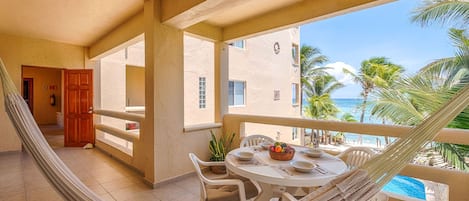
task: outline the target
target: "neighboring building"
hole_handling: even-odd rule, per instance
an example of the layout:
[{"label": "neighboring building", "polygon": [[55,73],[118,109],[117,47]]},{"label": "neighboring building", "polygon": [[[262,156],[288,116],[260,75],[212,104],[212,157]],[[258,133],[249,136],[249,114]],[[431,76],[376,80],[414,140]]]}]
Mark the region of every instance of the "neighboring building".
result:
[{"label": "neighboring building", "polygon": [[[299,28],[292,28],[263,35],[232,43],[226,50],[228,54],[229,77],[228,92],[229,113],[274,116],[292,117],[297,118],[301,118],[300,95],[300,82],[299,49],[300,39]],[[299,128],[286,127],[255,124],[244,124],[245,135],[258,134],[268,135],[276,140],[291,143],[300,143]]]},{"label": "neighboring building", "polygon": [[215,66],[214,57],[214,44],[208,41],[186,35],[184,37],[184,125],[186,126],[198,124],[211,123],[215,122],[215,92],[214,85],[215,87],[214,70]]},{"label": "neighboring building", "polygon": [[[299,31],[297,27],[276,32],[234,42],[224,46],[221,55],[227,62],[223,69],[228,69],[229,82],[227,91],[228,113],[291,117],[300,118],[300,101]],[[99,97],[96,104],[98,108],[110,110],[135,112],[144,107],[145,80],[144,71],[144,42],[139,42],[118,52],[103,58],[95,66],[97,77],[96,81],[100,86],[100,92],[95,95]],[[215,111],[214,46],[212,42],[186,35],[184,41],[184,125],[188,126],[211,123],[215,123]],[[300,144],[300,136],[298,128],[252,124],[246,124],[243,135],[263,134],[280,141]],[[100,121],[114,126],[121,129],[133,130],[139,128],[131,122],[101,117]],[[97,140],[111,140],[118,144],[123,144],[116,141],[115,137],[109,135],[98,133]],[[124,150],[133,147],[126,144]]]},{"label": "neighboring building", "polygon": [[[299,34],[299,28],[293,28],[234,42],[222,48],[222,56],[228,67],[222,65],[222,69],[228,69],[228,79],[229,77],[227,100],[229,108],[228,113],[274,116],[293,117],[297,118],[301,117],[300,97]],[[185,125],[201,124],[214,122],[214,60],[213,55],[214,47],[213,43],[189,36],[184,36],[184,53],[184,95]],[[245,124],[244,135],[261,134],[269,136],[277,140],[297,144],[301,142],[298,128],[252,124]]]}]

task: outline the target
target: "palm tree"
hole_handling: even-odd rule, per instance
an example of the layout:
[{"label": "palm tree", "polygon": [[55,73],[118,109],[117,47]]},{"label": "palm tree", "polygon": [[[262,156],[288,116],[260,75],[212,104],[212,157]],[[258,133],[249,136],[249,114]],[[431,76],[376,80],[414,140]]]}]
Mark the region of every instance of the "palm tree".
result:
[{"label": "palm tree", "polygon": [[315,96],[320,96],[325,94],[329,94],[338,89],[344,87],[343,83],[338,82],[334,76],[332,76],[325,72],[323,75],[319,75],[311,78],[309,82],[305,85],[304,92],[307,96],[308,97]]},{"label": "palm tree", "polygon": [[[396,82],[394,87],[390,88],[383,88],[375,93],[377,99],[374,106],[371,111],[372,115],[380,118],[384,118],[389,120],[396,124],[405,125],[416,125],[432,112],[437,110],[447,99],[447,95],[452,89],[462,85],[460,77],[454,77],[451,79],[447,79],[447,73],[437,73],[431,74],[427,72],[421,72],[413,77],[405,77]],[[463,76],[469,74],[468,72],[460,75]]]},{"label": "palm tree", "polygon": [[[331,96],[327,93],[325,94],[319,95],[315,95],[311,96],[308,100],[309,104],[305,109],[305,115],[314,119],[328,119],[335,116],[339,111],[335,104],[330,97]],[[319,147],[319,136],[323,136],[324,138],[328,135],[328,131],[321,130],[317,129],[313,129],[311,139],[312,143],[315,148]]]},{"label": "palm tree", "polygon": [[[330,93],[344,86],[343,84],[338,82],[335,77],[328,74],[315,76],[310,79],[312,82],[308,83],[305,88],[305,93],[308,97],[308,105],[305,109],[305,116],[315,119],[329,119],[334,118],[339,111],[335,104],[330,97]],[[321,130],[313,130],[311,142],[312,141],[315,147],[319,146],[319,137],[321,133],[324,143],[330,132]]]},{"label": "palm tree", "polygon": [[[427,71],[421,72],[413,77],[403,78],[395,83],[395,87],[380,90],[376,92],[377,100],[375,105],[372,110],[372,115],[382,118],[386,118],[396,124],[405,125],[417,125],[425,118],[438,109],[454,93],[454,89],[459,88],[467,83],[461,82],[461,78],[469,75],[469,71],[466,71],[458,76],[449,77],[450,72],[437,72],[431,73]],[[444,143],[436,143],[436,147],[445,158],[455,166],[463,170],[469,168],[469,164],[464,162],[464,158],[469,152],[469,147],[464,145],[456,145]],[[465,111],[460,114],[456,119],[452,121],[448,127],[459,128],[469,128],[469,106]]]},{"label": "palm tree", "polygon": [[321,95],[315,95],[310,97],[308,101],[309,103],[305,110],[305,115],[314,119],[328,119],[335,116],[339,111],[337,107],[336,107],[329,94],[325,94]]},{"label": "palm tree", "polygon": [[[300,77],[302,91],[304,91],[307,87],[311,88],[311,84],[314,78],[319,76],[326,75],[325,68],[319,66],[323,64],[328,61],[327,57],[321,54],[321,51],[317,48],[307,45],[302,45],[300,52],[300,63],[301,73],[300,71],[301,79]],[[302,106],[303,94],[302,92],[300,102]]]},{"label": "palm tree", "polygon": [[[435,22],[437,23],[458,26],[462,27],[462,30],[450,29],[449,34],[454,43],[457,48],[457,53],[455,57],[440,59],[426,66],[422,71],[433,73],[438,72],[448,72],[450,80],[467,72],[469,67],[469,41],[465,32],[469,24],[469,2],[466,0],[433,0],[431,1],[427,1],[414,11],[412,21],[419,23],[423,26],[425,26]],[[469,145],[453,146],[450,144],[439,144],[439,152],[442,153],[446,160],[450,159],[449,156],[454,155],[460,156],[460,153],[469,154]],[[469,128],[469,110],[468,108],[452,121],[448,127],[465,128]],[[469,76],[467,75],[461,78],[461,82],[465,83],[469,83]],[[460,86],[448,90],[451,92],[457,91],[460,87]],[[456,154],[446,154],[451,152],[459,152]],[[446,100],[449,99],[450,95],[445,96]]]},{"label": "palm tree", "polygon": [[366,60],[361,63],[361,67],[358,74],[354,74],[354,73],[344,68],[344,72],[351,75],[354,79],[354,81],[360,84],[362,88],[362,92],[363,102],[361,107],[361,111],[360,122],[363,123],[367,104],[368,98],[370,94],[376,87],[385,88],[390,86],[399,76],[403,69],[401,66],[394,64],[384,57],[373,57],[368,60]]},{"label": "palm tree", "polygon": [[447,24],[460,25],[465,28],[469,23],[469,2],[466,0],[426,0],[421,6],[414,10],[412,18],[412,21],[419,23],[423,26],[425,26],[435,22],[442,24]]},{"label": "palm tree", "polygon": [[[450,29],[450,36],[458,50],[458,53],[455,57],[443,58],[429,64],[420,70],[416,76],[402,79],[395,84],[395,87],[381,90],[376,93],[378,97],[376,104],[372,111],[372,114],[382,118],[386,118],[397,124],[408,125],[415,125],[419,123],[432,112],[435,111],[445,102],[458,90],[469,83],[469,41],[462,30]],[[469,154],[469,146],[465,145],[458,145],[446,143],[435,143],[437,150],[454,166],[462,170],[469,169],[469,165],[464,161],[464,157]],[[469,129],[469,106],[451,122],[447,127]]]},{"label": "palm tree", "polygon": [[[363,123],[367,105],[368,98],[370,93],[377,87],[382,88],[390,87],[394,81],[398,78],[403,69],[401,66],[394,64],[384,57],[373,57],[368,60],[366,60],[361,63],[361,67],[358,74],[354,74],[354,73],[344,68],[344,73],[351,75],[354,79],[354,81],[360,84],[362,88],[362,92],[363,102],[361,108],[360,122]],[[362,138],[359,134],[358,140],[361,145],[362,142]]]}]

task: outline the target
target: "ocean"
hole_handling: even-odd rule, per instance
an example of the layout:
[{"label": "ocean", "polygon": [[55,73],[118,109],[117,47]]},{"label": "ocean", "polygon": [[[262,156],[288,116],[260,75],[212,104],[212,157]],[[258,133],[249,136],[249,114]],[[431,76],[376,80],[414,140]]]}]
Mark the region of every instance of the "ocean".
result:
[{"label": "ocean", "polygon": [[[348,98],[346,99],[333,99],[336,106],[340,111],[337,116],[340,120],[343,114],[348,113],[354,116],[354,117],[359,123],[361,112],[360,106],[364,99],[356,98]],[[385,145],[384,137],[379,137],[366,135],[362,135],[362,140],[363,144],[365,144],[377,146],[378,142],[381,146]],[[381,124],[381,120],[373,118],[371,115],[371,107],[367,107],[364,118],[364,123]],[[358,135],[351,133],[345,133],[346,143],[354,144],[358,143]],[[302,102],[307,104],[307,101]]]},{"label": "ocean", "polygon": [[[348,113],[354,116],[354,117],[358,122],[360,119],[361,111],[360,107],[363,101],[363,99],[333,99],[333,100],[340,112],[337,116],[339,119],[343,114]],[[371,108],[372,107],[367,107],[364,119],[364,123],[375,123],[380,122],[373,119],[372,118],[370,114]]]},{"label": "ocean", "polygon": [[[348,113],[354,116],[354,117],[359,123],[361,112],[360,107],[364,99],[332,99],[340,111],[341,112],[337,115],[339,119],[343,114]],[[379,137],[366,135],[362,135],[362,140],[363,144],[377,145],[378,142],[381,146],[385,145],[384,137]],[[369,106],[367,106],[364,118],[364,123],[381,124],[381,120],[373,118],[371,115],[371,109],[373,109]],[[346,133],[345,136],[347,143],[354,144],[358,142],[358,134]]]}]

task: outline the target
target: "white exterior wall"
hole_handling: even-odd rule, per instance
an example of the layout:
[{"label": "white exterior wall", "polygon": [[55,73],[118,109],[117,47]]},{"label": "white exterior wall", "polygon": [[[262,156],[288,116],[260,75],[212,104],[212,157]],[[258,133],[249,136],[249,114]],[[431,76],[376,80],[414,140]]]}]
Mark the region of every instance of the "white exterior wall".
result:
[{"label": "white exterior wall", "polygon": [[[292,65],[292,52],[291,48],[293,43],[299,45],[299,29],[293,28],[252,38],[246,40],[244,49],[231,46],[228,47],[229,80],[241,81],[245,81],[245,106],[229,106],[229,113],[292,117],[301,117],[301,106],[292,104],[292,83],[300,84],[300,67],[297,65]],[[298,139],[293,142],[291,138],[292,128],[288,127],[271,126],[256,124],[245,124],[244,135],[259,134],[267,135],[277,140],[292,143],[300,143],[300,131],[298,128]],[[280,90],[280,100],[274,100],[274,90]],[[274,45],[277,41],[280,46],[280,52],[275,54],[274,49]]]}]

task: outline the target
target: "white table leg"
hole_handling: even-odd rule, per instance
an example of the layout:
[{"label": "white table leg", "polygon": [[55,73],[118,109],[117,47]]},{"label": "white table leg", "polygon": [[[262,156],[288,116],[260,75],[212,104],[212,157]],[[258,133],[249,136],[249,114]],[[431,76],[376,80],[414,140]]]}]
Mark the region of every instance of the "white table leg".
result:
[{"label": "white table leg", "polygon": [[255,201],[266,201],[270,200],[273,196],[273,193],[272,188],[270,184],[262,183],[263,182],[258,182],[262,190],[261,190],[260,194],[256,197]]},{"label": "white table leg", "polygon": [[258,183],[261,188],[262,189],[260,194],[256,197],[255,201],[268,201],[272,198],[276,197],[280,198],[283,192],[285,192],[286,188],[287,187],[281,186],[268,184],[266,183],[258,182]]}]

